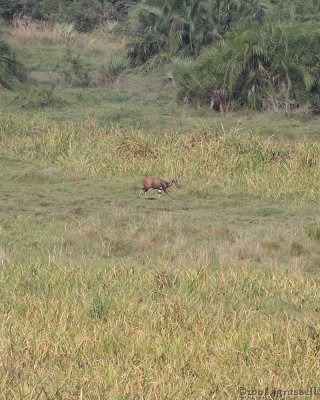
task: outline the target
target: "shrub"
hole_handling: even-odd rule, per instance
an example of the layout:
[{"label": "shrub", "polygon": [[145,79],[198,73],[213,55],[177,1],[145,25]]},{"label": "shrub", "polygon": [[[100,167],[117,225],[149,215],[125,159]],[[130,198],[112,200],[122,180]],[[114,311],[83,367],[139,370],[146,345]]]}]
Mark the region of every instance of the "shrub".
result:
[{"label": "shrub", "polygon": [[122,56],[118,55],[112,55],[105,58],[104,62],[100,71],[101,79],[103,83],[116,81],[122,77],[127,74],[130,68],[130,63],[128,59]]},{"label": "shrub", "polygon": [[69,66],[64,72],[65,81],[76,87],[89,87],[92,81],[88,69],[84,66],[82,61],[80,55],[76,56],[73,55],[70,49],[68,49],[64,58]]},{"label": "shrub", "polygon": [[41,86],[28,85],[20,91],[16,99],[16,102],[21,104],[21,107],[28,109],[34,109],[45,108],[49,106],[53,106],[58,108],[65,106],[66,102],[56,94],[54,85],[51,85],[49,88]]},{"label": "shrub", "polygon": [[5,41],[0,41],[0,85],[6,88],[11,89],[14,81],[18,81],[23,82],[26,80],[26,72],[25,67],[21,63],[17,61],[16,57],[10,46]]},{"label": "shrub", "polygon": [[319,0],[273,0],[272,2],[274,5],[271,15],[272,19],[278,19],[284,21],[289,21],[287,20],[296,21],[303,21],[301,22],[309,21],[313,21],[320,22],[320,4]]},{"label": "shrub", "polygon": [[73,37],[75,30],[75,25],[72,21],[72,23],[65,23],[57,24],[56,26],[56,30],[59,36],[68,41]]},{"label": "shrub", "polygon": [[320,241],[320,226],[318,225],[311,225],[307,230],[307,232],[308,236],[316,241]]},{"label": "shrub", "polygon": [[177,69],[175,79],[178,83],[180,99],[187,95],[190,99],[217,106],[221,104],[226,108],[228,102],[241,106],[245,106],[257,110],[272,108],[278,111],[282,109],[287,110],[298,108],[304,105],[309,105],[316,114],[320,111],[320,69],[318,45],[320,38],[320,30],[316,28],[289,26],[283,28],[279,25],[269,23],[262,26],[252,26],[227,36],[225,42],[207,49],[191,67]]},{"label": "shrub", "polygon": [[146,0],[133,9],[131,16],[132,31],[133,37],[128,44],[129,54],[135,64],[139,65],[160,53],[166,53],[170,56],[192,56],[197,57],[202,47],[210,44],[218,40],[235,25],[249,18],[260,19],[264,13],[264,7],[256,0],[252,0],[244,2],[232,1],[223,2],[219,1],[201,0],[174,1]]}]

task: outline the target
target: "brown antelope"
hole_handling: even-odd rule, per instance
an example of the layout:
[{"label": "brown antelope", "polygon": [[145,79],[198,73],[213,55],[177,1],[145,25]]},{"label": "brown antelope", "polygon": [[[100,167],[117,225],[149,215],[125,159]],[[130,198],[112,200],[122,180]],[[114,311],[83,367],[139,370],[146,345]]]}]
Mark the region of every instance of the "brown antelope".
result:
[{"label": "brown antelope", "polygon": [[140,197],[142,192],[144,192],[145,197],[146,197],[148,190],[152,188],[158,190],[158,196],[160,197],[162,192],[163,192],[168,195],[167,190],[168,188],[173,187],[177,188],[179,187],[176,179],[173,179],[169,182],[166,181],[162,179],[153,177],[146,177],[148,178],[144,178],[139,194],[139,198]]}]

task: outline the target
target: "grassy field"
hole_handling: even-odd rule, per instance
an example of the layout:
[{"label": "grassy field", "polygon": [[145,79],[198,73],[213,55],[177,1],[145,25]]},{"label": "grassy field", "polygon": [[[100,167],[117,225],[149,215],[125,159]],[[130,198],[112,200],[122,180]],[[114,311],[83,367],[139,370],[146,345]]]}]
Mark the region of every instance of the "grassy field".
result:
[{"label": "grassy field", "polygon": [[[31,75],[42,83],[40,95],[29,87],[30,94],[0,91],[0,400],[211,399],[259,398],[253,391],[269,389],[269,398],[291,398],[278,390],[305,390],[318,386],[320,339],[320,216],[320,145],[317,139],[319,120],[260,114],[218,116],[206,110],[184,108],[175,104],[175,86],[163,84],[163,73],[143,76],[132,73],[116,83],[85,88],[72,87],[62,80],[65,59],[61,55],[65,49],[55,36],[40,46],[42,37],[15,36],[11,30],[7,35],[20,49],[24,44]],[[106,47],[103,41],[79,34],[72,42],[74,52],[81,41],[85,49],[81,54],[93,77],[107,47],[121,52],[122,42],[111,41]],[[158,200],[154,192],[146,200],[137,198],[141,181],[145,174],[179,178],[180,187]],[[45,94],[52,79],[56,81],[54,94]],[[44,96],[48,103],[45,107],[35,106]],[[241,397],[241,388],[252,392]]]},{"label": "grassy field", "polygon": [[[318,149],[315,144],[284,141],[276,144],[286,157],[265,162],[258,154],[271,155],[269,142],[225,132],[225,138],[207,134],[201,142],[199,132],[182,137],[173,133],[158,137],[147,133],[107,132],[95,125],[56,123],[46,119],[1,114],[1,232],[1,366],[0,399],[169,399],[233,399],[240,396],[240,388],[308,389],[319,381],[319,299],[320,237],[318,172],[319,168]],[[181,188],[158,200],[150,193],[148,201],[137,197],[143,170],[156,171],[160,173],[165,174],[179,167]],[[208,158],[205,169],[198,167],[206,145],[227,155],[226,162],[218,167],[214,157]],[[297,189],[294,178],[286,175],[291,162],[298,176],[304,175],[304,197]],[[233,165],[234,184],[226,167],[245,149],[242,163]],[[190,153],[175,150],[191,144],[195,147]],[[254,172],[258,188],[253,189],[250,182]],[[311,164],[306,161],[312,147],[314,155]],[[159,158],[150,151],[158,148]]]}]

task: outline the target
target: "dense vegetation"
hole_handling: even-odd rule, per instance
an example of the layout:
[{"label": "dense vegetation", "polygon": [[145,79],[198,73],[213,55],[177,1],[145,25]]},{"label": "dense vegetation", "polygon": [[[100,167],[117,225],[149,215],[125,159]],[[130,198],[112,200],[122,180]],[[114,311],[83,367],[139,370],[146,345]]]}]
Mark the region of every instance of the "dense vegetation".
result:
[{"label": "dense vegetation", "polygon": [[285,21],[306,22],[320,22],[320,0],[274,0],[270,2],[270,10],[271,18],[277,20]]},{"label": "dense vegetation", "polygon": [[313,28],[301,25],[298,29],[294,26],[284,26],[268,23],[262,26],[253,26],[245,28],[227,36],[224,43],[206,50],[194,64],[181,67],[177,75],[180,88],[180,97],[189,101],[196,100],[205,103],[209,103],[219,111],[225,111],[243,106],[247,106],[256,110],[271,109],[278,111],[282,109],[287,110],[307,105],[316,113],[320,113],[320,70],[319,55],[320,27]]},{"label": "dense vegetation", "polygon": [[235,25],[253,20],[260,20],[264,13],[264,7],[256,0],[251,0],[246,2],[228,1],[202,1],[198,0],[178,1],[171,0],[161,1],[149,0],[137,6],[132,16],[134,39],[129,42],[130,54],[136,64],[143,63],[152,58],[167,59],[174,56],[184,57],[189,56],[198,56],[202,47],[217,41]]},{"label": "dense vegetation", "polygon": [[[258,110],[264,109],[285,110],[307,106],[311,112],[319,113],[320,74],[319,53],[319,24],[310,24],[318,21],[320,13],[318,0],[292,2],[274,1],[269,3],[258,1],[239,2],[235,1],[163,1],[149,0],[137,6],[132,17],[135,37],[129,42],[129,55],[135,64],[147,63],[152,66],[179,58],[183,68],[178,68],[175,75],[180,91],[180,100],[187,104],[194,102],[207,104],[219,111],[226,111],[244,106]],[[205,46],[204,54],[194,63]]]},{"label": "dense vegetation", "polygon": [[287,22],[289,20],[298,23],[302,21],[313,21],[320,16],[319,4],[318,0],[309,0],[305,2],[301,0],[291,1],[270,1],[252,0],[244,2],[233,0],[217,0],[213,1],[189,0],[183,1],[161,0],[145,0],[134,8],[131,17],[131,21],[135,38],[130,44],[133,48],[132,57],[137,62],[142,62],[160,52],[172,56],[198,56],[202,47],[222,39],[224,35],[231,30],[235,32],[251,25],[256,21],[260,24],[263,20],[276,22],[281,21]]},{"label": "dense vegetation", "polygon": [[9,44],[4,41],[0,41],[0,85],[10,90],[14,81],[18,81],[23,82],[26,78],[26,72],[24,67],[21,63],[17,61],[16,56]]}]

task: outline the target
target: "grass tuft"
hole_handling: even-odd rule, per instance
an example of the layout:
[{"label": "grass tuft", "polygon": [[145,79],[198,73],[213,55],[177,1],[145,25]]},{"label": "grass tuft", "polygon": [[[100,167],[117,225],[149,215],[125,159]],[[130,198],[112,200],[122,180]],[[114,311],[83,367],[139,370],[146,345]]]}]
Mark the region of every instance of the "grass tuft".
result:
[{"label": "grass tuft", "polygon": [[311,225],[307,230],[308,236],[316,241],[320,241],[320,226],[318,225]]}]

